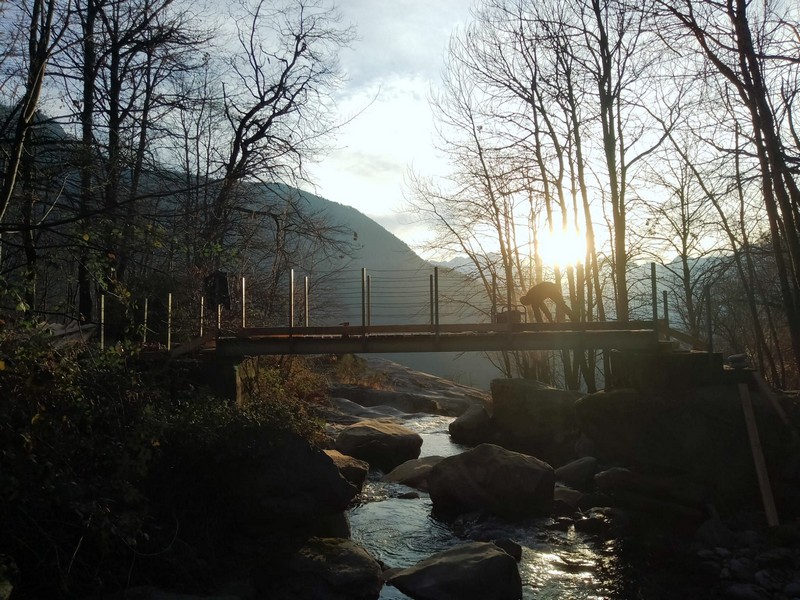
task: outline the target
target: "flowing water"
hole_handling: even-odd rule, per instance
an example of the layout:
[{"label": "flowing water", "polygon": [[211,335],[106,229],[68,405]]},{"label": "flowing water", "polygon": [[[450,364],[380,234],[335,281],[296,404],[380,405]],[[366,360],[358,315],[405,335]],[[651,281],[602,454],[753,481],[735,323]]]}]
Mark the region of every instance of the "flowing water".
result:
[{"label": "flowing water", "polygon": [[[360,504],[350,511],[352,537],[377,558],[390,567],[408,567],[438,552],[471,540],[512,539],[523,547],[523,555],[518,567],[523,581],[523,599],[623,599],[640,597],[629,561],[620,557],[625,554],[618,541],[600,541],[569,527],[564,531],[556,528],[553,518],[538,519],[514,524],[490,520],[469,521],[463,520],[450,524],[434,519],[431,511],[432,505],[428,495],[420,491],[418,498],[397,496],[414,491],[405,486],[379,482],[379,474],[373,474],[365,485]],[[403,423],[423,437],[421,456],[448,456],[467,449],[451,442],[447,430],[451,418],[435,416],[419,416]],[[395,588],[387,585],[379,597],[386,600],[409,598]]]}]

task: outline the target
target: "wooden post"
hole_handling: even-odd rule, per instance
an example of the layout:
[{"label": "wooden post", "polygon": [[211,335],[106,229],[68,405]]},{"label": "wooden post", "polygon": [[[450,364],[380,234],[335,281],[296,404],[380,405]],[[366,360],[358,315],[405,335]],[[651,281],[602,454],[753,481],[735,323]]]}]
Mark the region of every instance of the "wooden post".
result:
[{"label": "wooden post", "polygon": [[204,321],[204,296],[201,296],[200,301],[200,306],[199,329],[199,337],[203,337]]},{"label": "wooden post", "polygon": [[217,334],[218,336],[221,329],[221,324],[222,306],[221,304],[217,304]]},{"label": "wooden post", "polygon": [[172,334],[172,294],[171,291],[168,295],[167,320],[167,351],[171,350]]},{"label": "wooden post", "polygon": [[778,516],[770,483],[753,409],[748,384],[739,382],[738,387],[746,425],[763,504],[768,525],[772,527],[779,525]]},{"label": "wooden post", "polygon": [[670,325],[669,313],[668,300],[668,292],[664,289],[662,293],[663,303],[663,310],[665,326],[667,330],[666,334],[669,335],[668,332]]},{"label": "wooden post", "polygon": [[100,347],[102,351],[105,346],[105,295],[101,293],[100,298]]},{"label": "wooden post", "polygon": [[241,279],[242,283],[242,300],[241,319],[241,323],[242,329],[246,329],[246,279],[243,275]]}]

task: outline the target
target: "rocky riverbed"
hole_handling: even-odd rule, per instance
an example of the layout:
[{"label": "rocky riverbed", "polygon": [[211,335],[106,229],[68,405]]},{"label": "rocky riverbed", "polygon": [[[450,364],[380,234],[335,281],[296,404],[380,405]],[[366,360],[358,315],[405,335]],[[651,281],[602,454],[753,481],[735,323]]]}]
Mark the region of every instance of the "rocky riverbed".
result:
[{"label": "rocky riverbed", "polygon": [[[368,366],[381,374],[379,386],[335,385],[318,415],[327,422],[328,443],[323,451],[294,436],[236,430],[203,448],[203,455],[179,453],[163,463],[162,501],[183,525],[172,546],[140,561],[187,567],[170,573],[179,596],[153,588],[134,588],[117,597],[149,599],[206,597],[185,595],[211,589],[226,600],[293,599],[356,600],[434,598],[438,600],[565,598],[648,599],[718,598],[800,600],[800,542],[797,450],[787,424],[775,419],[767,402],[753,396],[781,521],[778,527],[766,527],[737,395],[724,385],[657,395],[629,389],[588,395],[557,390],[526,380],[495,380],[490,394],[416,372],[393,363],[371,359]],[[797,411],[792,399],[784,399],[784,407],[795,428]]]}]

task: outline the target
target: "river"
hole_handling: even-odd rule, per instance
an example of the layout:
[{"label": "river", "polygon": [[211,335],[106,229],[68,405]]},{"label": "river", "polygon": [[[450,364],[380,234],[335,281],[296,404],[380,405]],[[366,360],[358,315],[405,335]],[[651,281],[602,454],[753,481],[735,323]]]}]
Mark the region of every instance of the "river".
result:
[{"label": "river", "polygon": [[[412,489],[402,485],[380,482],[380,472],[370,473],[359,503],[350,510],[352,537],[374,556],[390,567],[408,567],[438,552],[470,540],[512,539],[522,546],[523,552],[519,568],[522,580],[524,599],[623,599],[649,597],[641,595],[639,577],[621,541],[600,539],[577,531],[571,526],[561,526],[552,518],[536,519],[513,524],[495,520],[458,520],[454,523],[446,523],[432,517],[432,504],[427,494]],[[427,415],[411,417],[403,423],[423,437],[421,456],[451,456],[467,449],[449,441],[448,426],[453,418]],[[408,599],[406,595],[389,585],[383,587],[380,598],[386,600]]]}]

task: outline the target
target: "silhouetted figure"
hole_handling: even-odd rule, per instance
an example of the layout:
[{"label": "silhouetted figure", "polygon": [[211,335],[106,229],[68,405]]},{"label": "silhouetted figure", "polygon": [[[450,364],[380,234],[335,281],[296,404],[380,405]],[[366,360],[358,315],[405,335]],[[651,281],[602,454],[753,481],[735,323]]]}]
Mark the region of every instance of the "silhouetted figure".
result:
[{"label": "silhouetted figure", "polygon": [[565,302],[560,288],[556,283],[545,281],[532,286],[527,293],[520,298],[520,302],[526,306],[530,306],[534,315],[535,320],[540,323],[543,322],[542,313],[549,322],[553,322],[552,314],[545,304],[545,300],[549,299],[555,304],[556,310],[556,321],[563,322],[565,316],[569,317],[570,321],[574,321],[574,316],[572,311]]}]

